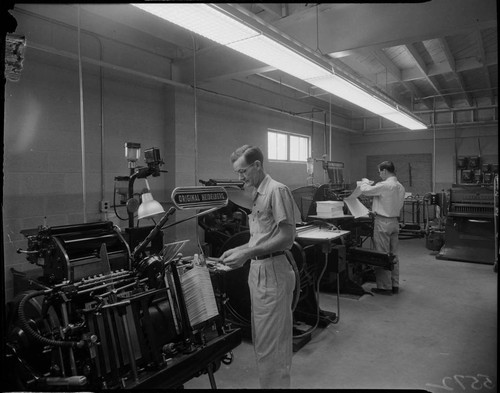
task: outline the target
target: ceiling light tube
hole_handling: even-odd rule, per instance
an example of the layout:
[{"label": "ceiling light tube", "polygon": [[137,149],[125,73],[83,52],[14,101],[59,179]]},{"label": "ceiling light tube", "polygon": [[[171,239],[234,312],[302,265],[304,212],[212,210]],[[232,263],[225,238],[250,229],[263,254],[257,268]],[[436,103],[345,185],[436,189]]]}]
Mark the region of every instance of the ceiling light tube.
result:
[{"label": "ceiling light tube", "polygon": [[189,4],[183,3],[139,3],[131,5],[134,6],[202,36],[223,45],[227,45],[260,34],[257,30],[212,7],[208,4],[200,3]]},{"label": "ceiling light tube", "polygon": [[306,81],[330,93],[338,96],[352,103],[362,107],[378,115],[412,130],[424,129],[428,128],[424,124],[405,113],[400,111],[398,107],[394,107],[362,89],[338,75],[332,74],[325,77],[308,79]]},{"label": "ceiling light tube", "polygon": [[262,62],[267,64],[302,80],[305,80],[329,75],[330,71],[312,62],[291,49],[272,39],[263,35],[259,35],[248,39],[232,43],[227,45],[229,47]]},{"label": "ceiling light tube", "polygon": [[[307,48],[284,36],[273,28],[268,26],[236,7],[224,4],[186,3],[138,3],[132,5],[211,40],[244,54],[309,83],[365,109],[412,130],[427,128],[424,124],[411,114],[398,110],[397,106],[392,105],[361,87],[336,74],[331,71],[331,64]],[[238,16],[232,15],[232,11],[242,13]]]}]

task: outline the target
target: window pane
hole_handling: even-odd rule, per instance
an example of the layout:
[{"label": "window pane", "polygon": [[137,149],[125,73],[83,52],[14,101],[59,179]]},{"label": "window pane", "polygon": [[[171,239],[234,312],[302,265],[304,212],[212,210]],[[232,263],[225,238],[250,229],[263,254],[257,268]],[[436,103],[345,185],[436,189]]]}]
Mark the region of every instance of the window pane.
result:
[{"label": "window pane", "polygon": [[277,133],[273,132],[268,132],[268,158],[271,159],[277,159]]},{"label": "window pane", "polygon": [[306,162],[309,155],[309,138],[290,134],[286,132],[268,131],[268,159],[272,160],[297,161]]},{"label": "window pane", "polygon": [[299,138],[295,136],[290,136],[290,160],[296,161],[298,159],[299,155]]},{"label": "window pane", "polygon": [[308,138],[295,136],[291,135],[290,138],[290,161],[307,161],[308,151]]},{"label": "window pane", "polygon": [[287,136],[286,134],[277,133],[277,159],[280,160],[287,160],[288,143]]},{"label": "window pane", "polygon": [[303,161],[306,162],[309,155],[309,153],[308,142],[309,142],[308,138],[300,138],[300,148],[299,161]]}]

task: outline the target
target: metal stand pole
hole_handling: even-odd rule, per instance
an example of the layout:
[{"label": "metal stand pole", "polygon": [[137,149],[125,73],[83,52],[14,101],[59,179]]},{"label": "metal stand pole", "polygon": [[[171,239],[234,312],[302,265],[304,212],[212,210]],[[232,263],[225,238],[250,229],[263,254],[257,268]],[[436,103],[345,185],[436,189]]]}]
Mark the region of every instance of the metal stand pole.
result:
[{"label": "metal stand pole", "polygon": [[210,363],[207,368],[207,372],[209,377],[210,383],[212,389],[217,389],[216,383],[215,380],[213,367],[213,363]]}]

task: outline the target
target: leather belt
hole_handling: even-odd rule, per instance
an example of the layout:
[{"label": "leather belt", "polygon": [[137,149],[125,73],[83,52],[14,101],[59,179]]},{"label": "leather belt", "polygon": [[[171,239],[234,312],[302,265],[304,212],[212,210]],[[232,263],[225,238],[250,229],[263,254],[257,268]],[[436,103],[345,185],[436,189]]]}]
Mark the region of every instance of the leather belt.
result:
[{"label": "leather belt", "polygon": [[376,213],[374,213],[375,218],[376,217],[389,218],[387,219],[396,218],[400,218],[398,217],[390,217],[386,216]]},{"label": "leather belt", "polygon": [[275,252],[258,256],[254,257],[253,259],[257,260],[261,260],[277,256],[285,254],[285,251],[279,251]]}]

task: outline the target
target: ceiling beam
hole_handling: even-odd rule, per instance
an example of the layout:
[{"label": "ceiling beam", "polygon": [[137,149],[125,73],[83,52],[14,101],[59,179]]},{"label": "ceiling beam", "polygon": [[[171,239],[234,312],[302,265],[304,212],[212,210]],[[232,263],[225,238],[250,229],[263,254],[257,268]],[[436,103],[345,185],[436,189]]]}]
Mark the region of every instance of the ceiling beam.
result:
[{"label": "ceiling beam", "polygon": [[451,99],[449,97],[442,95],[441,89],[436,81],[432,77],[428,75],[428,68],[424,61],[413,44],[404,45],[408,51],[415,61],[420,71],[430,85],[437,94],[439,96],[443,99],[446,105],[450,108],[452,107]]},{"label": "ceiling beam", "polygon": [[479,63],[483,64],[482,68],[487,87],[490,91],[490,99],[492,106],[494,103],[494,95],[491,80],[488,69],[487,65],[485,64],[486,56],[482,37],[481,32],[482,31],[478,30],[475,33],[476,47],[478,54],[478,59]]},{"label": "ceiling beam", "polygon": [[411,3],[365,3],[353,4],[319,3],[319,12],[317,17],[315,6],[276,21],[273,26],[312,49],[316,47],[319,40],[322,51],[335,57],[335,53],[375,46],[381,48],[405,44],[454,34],[469,32],[480,28],[497,27],[496,0],[473,1],[469,0],[441,0]]},{"label": "ceiling beam", "polygon": [[445,56],[446,61],[449,65],[452,72],[456,73],[456,63],[455,59],[447,42],[445,38],[444,37],[442,38],[438,38],[437,41],[441,47]]},{"label": "ceiling beam", "polygon": [[474,33],[476,43],[476,47],[478,58],[479,63],[483,64],[484,66],[485,62],[486,56],[483,42],[481,32],[478,28]]},{"label": "ceiling beam", "polygon": [[[455,59],[455,68],[457,73],[479,69],[483,67],[476,57],[471,57],[464,59]],[[407,82],[424,78],[419,67],[413,67],[411,68],[401,70],[402,80],[403,82]],[[428,66],[428,76],[435,76],[447,73],[452,72],[451,66],[447,61],[442,63]],[[486,54],[486,66],[489,67],[498,64],[496,56]],[[368,79],[377,80],[378,77],[373,75],[367,75]],[[388,79],[388,83],[394,83],[398,81],[394,78]]]},{"label": "ceiling beam", "polygon": [[462,75],[456,72],[456,64],[455,59],[447,42],[444,37],[437,40],[442,49],[445,56],[446,60],[450,66],[451,69],[468,104],[471,108],[473,105],[473,100],[471,94],[467,92],[467,90]]},{"label": "ceiling beam", "polygon": [[[419,89],[410,82],[403,81],[401,71],[387,55],[380,49],[375,49],[370,52],[386,69],[388,73],[390,73],[395,78],[397,82],[401,83],[410,93],[413,97],[418,99],[423,96]],[[426,100],[421,102],[428,108],[431,108]]]}]

